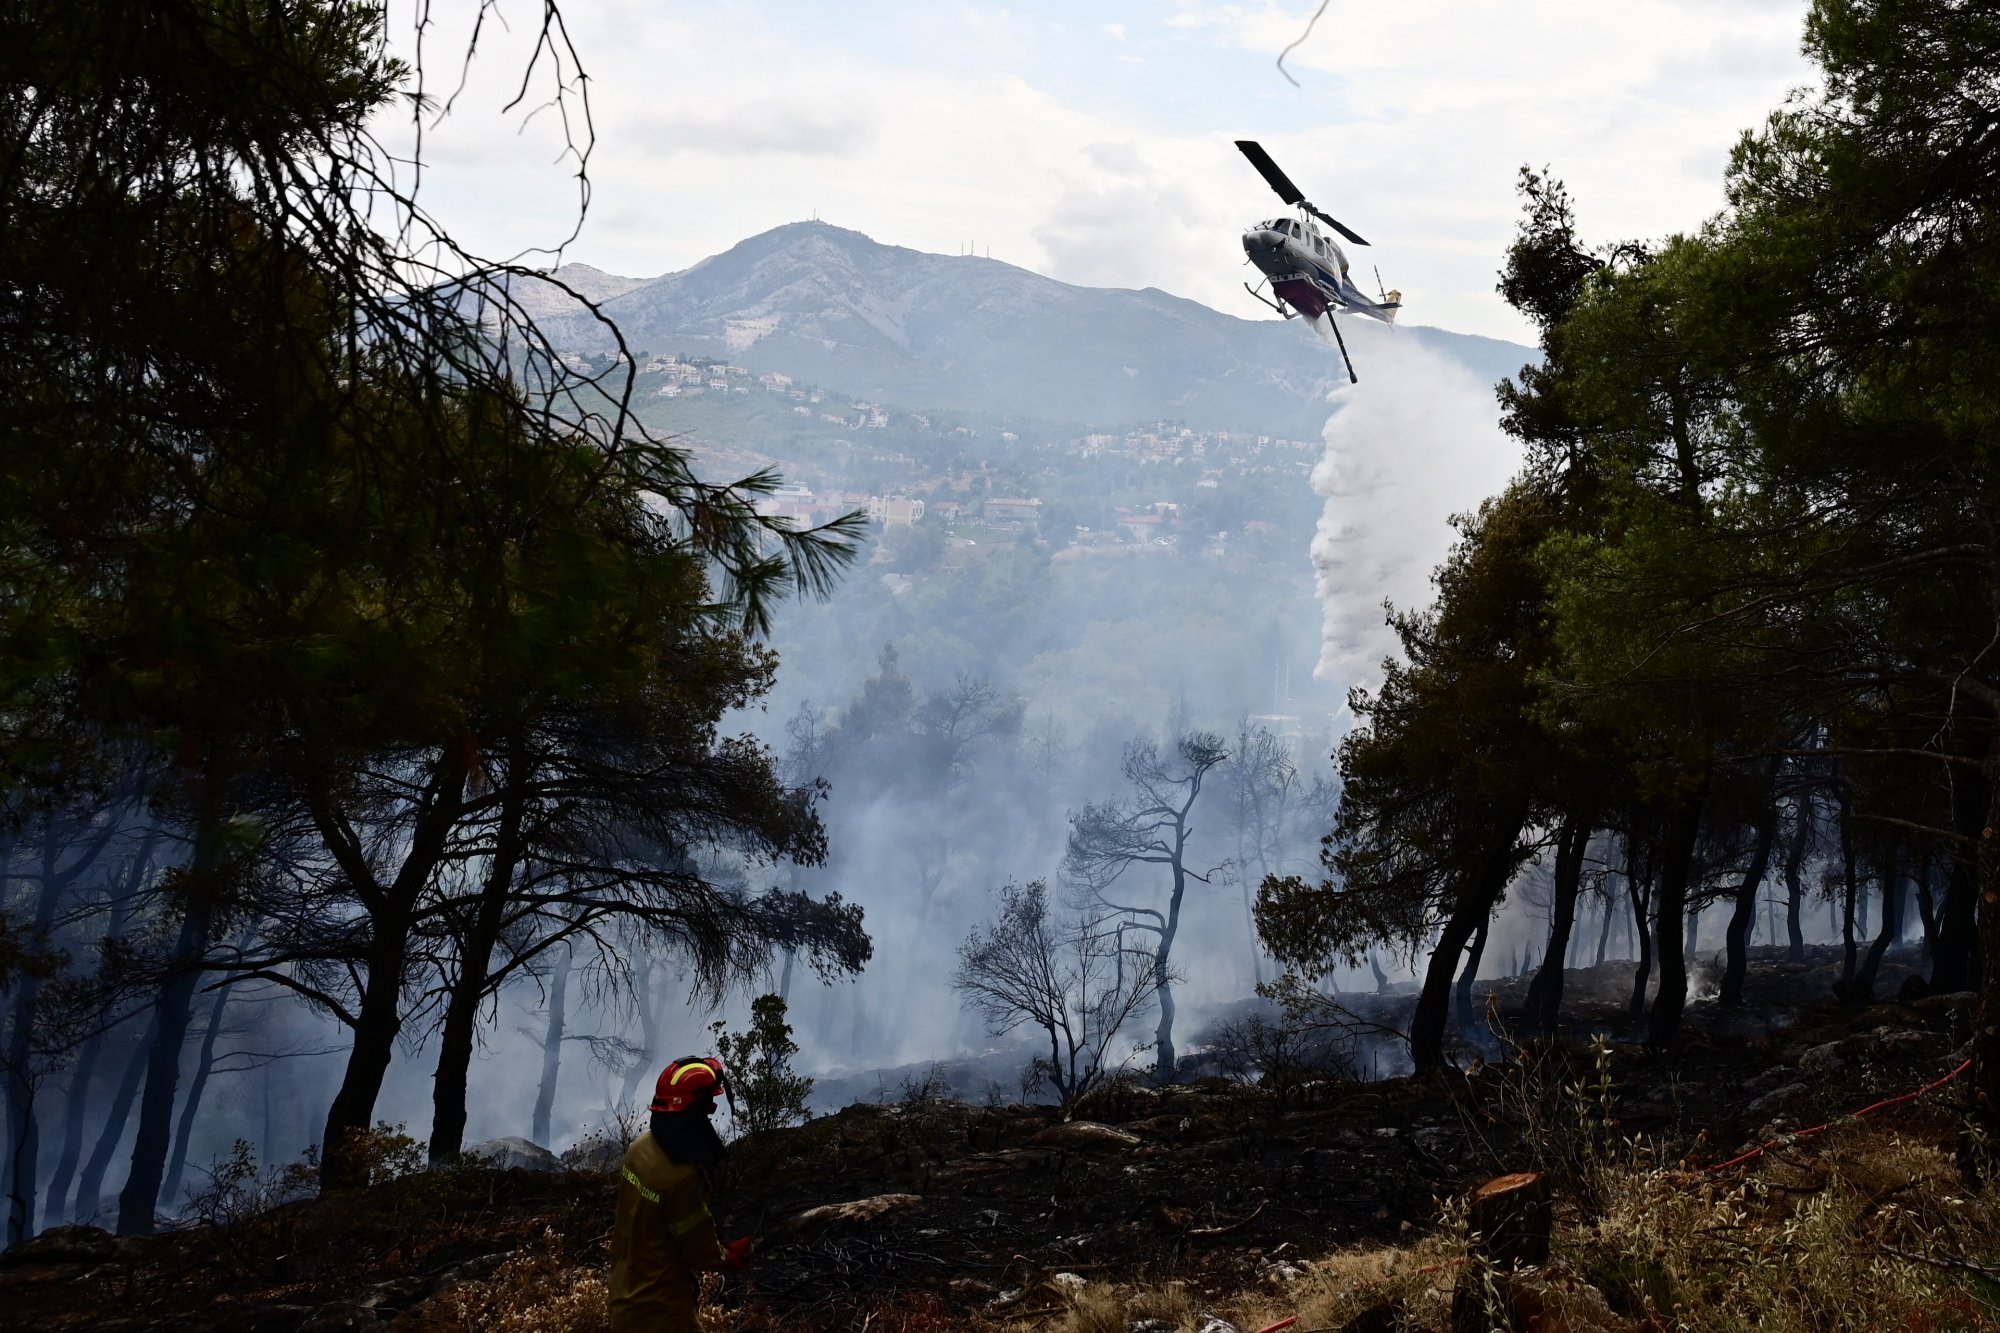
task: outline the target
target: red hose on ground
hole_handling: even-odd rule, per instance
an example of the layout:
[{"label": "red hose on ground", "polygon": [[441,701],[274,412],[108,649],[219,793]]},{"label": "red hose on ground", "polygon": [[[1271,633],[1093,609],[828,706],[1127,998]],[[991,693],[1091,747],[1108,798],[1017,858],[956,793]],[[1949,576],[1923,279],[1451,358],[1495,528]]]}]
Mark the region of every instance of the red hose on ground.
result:
[{"label": "red hose on ground", "polygon": [[[1915,1099],[1956,1079],[1970,1068],[1972,1061],[1969,1057],[1949,1073],[1911,1092],[1878,1101],[1853,1113],[1850,1118],[1859,1118],[1893,1105]],[[1710,1172],[1719,1171],[1759,1157],[1772,1147],[1821,1133],[1830,1128],[1833,1122],[1828,1122],[1775,1139],[1739,1156],[1706,1168]]]},{"label": "red hose on ground", "polygon": [[1299,1316],[1293,1315],[1256,1331],[1256,1333],[1276,1333],[1280,1330],[1288,1328],[1298,1322]]}]

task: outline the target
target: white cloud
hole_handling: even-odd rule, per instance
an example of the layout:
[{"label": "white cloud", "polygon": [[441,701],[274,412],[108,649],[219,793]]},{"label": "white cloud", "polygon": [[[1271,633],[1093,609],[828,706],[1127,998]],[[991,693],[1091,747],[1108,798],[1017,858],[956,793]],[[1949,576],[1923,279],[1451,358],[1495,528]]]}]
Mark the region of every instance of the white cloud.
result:
[{"label": "white cloud", "polygon": [[648,154],[664,157],[692,153],[746,156],[781,154],[834,157],[854,156],[870,145],[880,131],[871,110],[855,105],[831,105],[808,101],[772,101],[755,104],[740,104],[724,109],[685,106],[673,111],[644,110],[623,123],[609,127],[611,134],[630,135]]},{"label": "white cloud", "polygon": [[[570,257],[641,277],[686,266],[749,235],[814,213],[891,243],[947,252],[969,237],[1006,259],[1066,280],[1165,289],[1242,313],[1240,226],[1272,209],[1263,185],[1229,145],[1236,136],[1259,137],[1314,200],[1377,244],[1356,257],[1408,293],[1410,321],[1520,338],[1526,326],[1493,295],[1494,270],[1515,223],[1514,170],[1546,162],[1573,187],[1586,235],[1613,238],[1693,228],[1722,201],[1718,170],[1732,142],[1807,73],[1796,50],[1804,0],[1728,6],[1717,0],[1408,1],[1392,7],[1336,2],[1286,64],[1304,86],[1295,92],[1270,63],[1302,30],[1315,4],[1187,5],[1162,17],[1127,11],[1118,41],[1146,54],[1143,66],[1067,34],[1035,5],[871,6],[874,23],[814,24],[777,0],[724,0],[699,12],[609,1],[568,15],[589,69],[600,142],[593,164],[594,212]],[[486,250],[508,252],[565,235],[575,185],[553,114],[503,123],[496,114],[518,80],[527,24],[494,34],[456,114],[431,137],[430,204]]]}]

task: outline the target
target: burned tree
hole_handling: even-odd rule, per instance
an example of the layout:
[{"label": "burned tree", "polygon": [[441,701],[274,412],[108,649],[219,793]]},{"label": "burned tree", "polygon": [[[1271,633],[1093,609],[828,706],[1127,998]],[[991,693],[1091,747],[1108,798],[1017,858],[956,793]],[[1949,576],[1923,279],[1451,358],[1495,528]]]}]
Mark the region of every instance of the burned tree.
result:
[{"label": "burned tree", "polygon": [[[1121,953],[1130,948],[1128,935],[1151,941],[1136,948],[1146,957],[1160,1014],[1155,1034],[1155,1076],[1164,1083],[1175,1079],[1176,1061],[1173,1039],[1174,1007],[1171,961],[1189,881],[1208,883],[1208,874],[1189,868],[1188,846],[1193,830],[1190,816],[1208,772],[1227,758],[1218,735],[1193,730],[1180,736],[1166,753],[1153,741],[1135,741],[1127,746],[1121,770],[1134,792],[1122,801],[1089,805],[1072,816],[1062,878],[1097,930],[1100,926],[1115,931]],[[1166,866],[1169,892],[1164,908],[1122,899],[1144,890],[1133,884],[1119,890],[1119,883],[1135,865]]]},{"label": "burned tree", "polygon": [[1087,913],[1062,923],[1052,917],[1045,883],[1036,880],[1025,886],[1003,885],[999,917],[985,927],[975,927],[959,949],[959,965],[952,985],[985,1018],[989,1034],[1000,1037],[1031,1024],[1048,1042],[1048,1055],[1035,1057],[1032,1068],[1048,1082],[1066,1108],[1108,1076],[1107,1051],[1114,1037],[1157,991],[1157,968],[1127,964],[1116,926],[1093,925]]}]

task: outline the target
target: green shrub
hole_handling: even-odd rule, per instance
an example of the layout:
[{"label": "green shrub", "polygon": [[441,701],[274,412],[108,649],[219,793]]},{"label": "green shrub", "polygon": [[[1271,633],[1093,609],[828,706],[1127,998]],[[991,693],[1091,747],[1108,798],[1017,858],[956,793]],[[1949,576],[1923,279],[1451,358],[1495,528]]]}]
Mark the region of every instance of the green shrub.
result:
[{"label": "green shrub", "polygon": [[793,1071],[791,1061],[800,1049],[792,1037],[792,1028],[787,1022],[787,1004],[782,996],[768,993],[753,1000],[750,1027],[745,1033],[729,1034],[721,1021],[712,1025],[716,1047],[725,1064],[736,1100],[736,1121],[742,1132],[753,1133],[801,1123],[811,1115],[807,1105],[814,1081]]}]

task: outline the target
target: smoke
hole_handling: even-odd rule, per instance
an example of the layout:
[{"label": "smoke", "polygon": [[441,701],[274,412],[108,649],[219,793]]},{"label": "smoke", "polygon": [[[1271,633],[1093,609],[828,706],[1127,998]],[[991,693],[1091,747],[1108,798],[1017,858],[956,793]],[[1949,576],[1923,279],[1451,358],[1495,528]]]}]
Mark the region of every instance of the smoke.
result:
[{"label": "smoke", "polygon": [[1325,501],[1311,549],[1324,624],[1316,677],[1347,686],[1373,684],[1381,660],[1398,648],[1383,613],[1385,599],[1400,609],[1417,609],[1431,602],[1430,576],[1455,540],[1449,517],[1471,510],[1503,488],[1520,463],[1519,448],[1499,431],[1494,386],[1415,339],[1387,334],[1367,340],[1350,336],[1362,382],[1332,394],[1335,409],[1324,430],[1325,453],[1311,476],[1313,488]]}]

